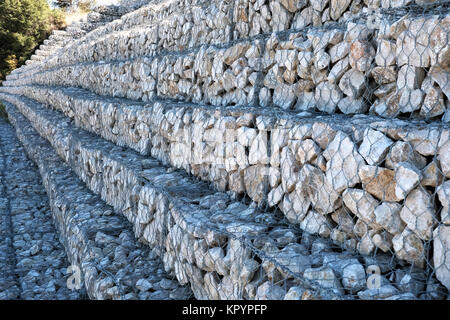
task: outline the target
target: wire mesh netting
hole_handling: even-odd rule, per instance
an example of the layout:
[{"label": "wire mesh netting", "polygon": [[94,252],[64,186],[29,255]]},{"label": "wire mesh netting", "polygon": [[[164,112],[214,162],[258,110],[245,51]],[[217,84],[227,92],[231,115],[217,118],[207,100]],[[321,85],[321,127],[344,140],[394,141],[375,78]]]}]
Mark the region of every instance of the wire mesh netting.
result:
[{"label": "wire mesh netting", "polygon": [[[5,93],[2,98],[17,106],[41,136],[45,137],[90,189],[130,220],[136,237],[157,251],[167,271],[182,285],[189,285],[196,299],[447,299],[450,286],[450,128],[449,43],[450,19],[447,1],[239,0],[214,4],[182,2],[187,12],[173,12],[178,2],[166,12],[147,16],[135,26],[126,25],[119,33],[84,42],[61,52],[42,69],[9,78],[1,92],[26,96],[21,100]],[[161,26],[155,29],[155,15],[162,19]],[[131,288],[126,286],[117,297],[124,297]],[[201,31],[208,30],[217,37],[209,37]],[[215,23],[211,11],[219,17]]]}]

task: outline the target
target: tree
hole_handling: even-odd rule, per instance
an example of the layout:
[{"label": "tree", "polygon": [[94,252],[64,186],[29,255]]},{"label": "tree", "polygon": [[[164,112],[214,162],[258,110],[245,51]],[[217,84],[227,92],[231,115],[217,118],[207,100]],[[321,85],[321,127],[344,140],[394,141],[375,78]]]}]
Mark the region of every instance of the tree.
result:
[{"label": "tree", "polygon": [[61,8],[65,8],[70,7],[73,3],[73,1],[71,0],[55,0],[54,2],[56,6],[60,7]]},{"label": "tree", "polygon": [[3,80],[8,73],[15,68],[23,64],[30,56],[35,49],[43,40],[47,38],[53,28],[60,23],[62,17],[57,15],[50,8],[46,0],[0,0],[0,64],[0,81]]}]

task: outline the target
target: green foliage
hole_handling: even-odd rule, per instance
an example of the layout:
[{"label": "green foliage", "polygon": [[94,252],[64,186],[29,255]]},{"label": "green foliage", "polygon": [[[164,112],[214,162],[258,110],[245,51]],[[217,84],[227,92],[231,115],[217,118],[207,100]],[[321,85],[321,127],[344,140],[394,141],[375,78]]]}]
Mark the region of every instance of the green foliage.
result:
[{"label": "green foliage", "polygon": [[4,105],[0,102],[0,118],[8,119],[8,116]]},{"label": "green foliage", "polygon": [[35,49],[43,40],[47,38],[52,29],[63,26],[63,18],[62,13],[51,10],[46,0],[0,0],[0,81],[3,80],[8,73],[15,68],[23,64],[30,56]]}]

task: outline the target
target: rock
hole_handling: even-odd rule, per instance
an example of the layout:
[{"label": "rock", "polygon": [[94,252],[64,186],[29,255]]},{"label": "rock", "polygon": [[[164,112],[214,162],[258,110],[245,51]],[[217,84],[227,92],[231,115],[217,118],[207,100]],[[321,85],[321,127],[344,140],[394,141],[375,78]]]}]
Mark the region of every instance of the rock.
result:
[{"label": "rock", "polygon": [[284,192],[289,193],[293,191],[298,180],[298,166],[296,162],[293,154],[289,147],[285,146],[282,150],[280,159],[281,171],[281,183]]},{"label": "rock", "polygon": [[338,87],[334,84],[327,82],[321,82],[316,88],[315,93],[316,107],[321,111],[329,113],[334,113],[337,105],[342,97],[342,93]]},{"label": "rock", "polygon": [[408,65],[404,65],[406,66],[401,67],[398,73],[397,82],[397,88],[400,90],[404,89],[413,90],[420,88],[425,75],[424,69],[417,67],[413,67]]},{"label": "rock", "polygon": [[294,109],[300,111],[307,111],[314,110],[316,106],[316,104],[314,96],[314,92],[299,92],[297,97],[297,101],[295,105]]},{"label": "rock", "polygon": [[345,73],[342,77],[339,83],[339,87],[343,93],[352,98],[359,98],[363,93],[366,88],[366,82],[365,77],[363,73],[355,69],[351,69]]},{"label": "rock", "polygon": [[321,151],[320,147],[311,139],[301,140],[296,151],[295,156],[296,159],[301,166],[305,164],[306,163],[310,163],[315,159],[317,158]]},{"label": "rock", "polygon": [[311,0],[310,3],[313,9],[320,12],[324,11],[325,7],[328,5],[329,1],[330,0]]},{"label": "rock", "polygon": [[406,223],[409,229],[416,233],[419,238],[425,240],[431,239],[432,235],[432,229],[435,222],[435,216],[431,194],[427,191],[420,187],[418,187],[410,192],[406,199],[406,200],[400,214],[401,219]]},{"label": "rock", "polygon": [[346,266],[343,270],[343,274],[342,283],[344,288],[348,290],[352,293],[356,293],[362,289],[366,286],[366,274],[363,266],[359,262],[354,264],[350,264]]},{"label": "rock", "polygon": [[330,9],[330,17],[334,20],[338,20],[341,16],[347,9],[351,2],[351,0],[331,0]]},{"label": "rock", "polygon": [[378,204],[378,201],[374,199],[371,195],[363,190],[350,188],[345,190],[342,196],[343,201],[347,208],[355,215],[363,221],[372,228],[376,230],[381,228],[381,226],[377,224],[374,212]]},{"label": "rock", "polygon": [[331,63],[335,63],[343,59],[349,54],[350,50],[350,45],[346,40],[345,42],[341,42],[333,46],[329,49],[329,54],[331,58]]},{"label": "rock", "polygon": [[420,111],[420,115],[426,118],[431,118],[442,115],[446,111],[446,107],[444,103],[444,96],[440,88],[432,87],[426,94],[423,103],[422,107]]},{"label": "rock", "polygon": [[374,211],[376,224],[377,223],[390,233],[394,235],[401,233],[403,229],[404,225],[400,217],[400,211],[402,207],[400,204],[393,202],[384,202],[377,206]]},{"label": "rock", "polygon": [[378,66],[384,67],[388,67],[394,65],[396,61],[396,47],[395,43],[387,40],[382,39],[379,43],[377,51],[375,58],[375,61]]},{"label": "rock", "polygon": [[349,234],[353,233],[354,223],[352,215],[343,208],[340,208],[332,213],[331,216],[332,220],[338,225],[341,230]]},{"label": "rock", "polygon": [[375,51],[371,44],[367,41],[361,40],[357,40],[352,43],[350,47],[349,62],[351,67],[359,71],[364,72],[369,71],[370,68],[375,55]]},{"label": "rock", "polygon": [[371,74],[377,84],[381,85],[395,82],[397,78],[397,70],[393,67],[376,67],[371,70]]},{"label": "rock", "polygon": [[394,286],[390,285],[385,285],[378,288],[369,289],[362,291],[358,292],[358,297],[363,300],[374,300],[385,299],[393,296],[397,294],[399,292],[398,291]]},{"label": "rock", "polygon": [[305,289],[302,288],[297,286],[293,286],[295,287],[291,287],[284,297],[284,300],[303,300],[302,298],[305,292]]},{"label": "rock", "polygon": [[369,128],[364,131],[363,140],[362,144],[360,145],[359,152],[370,165],[377,165],[381,163],[384,159],[390,147],[394,142],[382,133],[378,131]]},{"label": "rock", "polygon": [[236,61],[239,58],[243,56],[249,48],[250,44],[246,42],[244,42],[235,45],[225,50],[223,54],[223,58],[224,62],[228,65],[232,65],[232,63]]},{"label": "rock", "polygon": [[285,49],[287,50],[277,50],[275,54],[275,60],[278,64],[280,66],[287,68],[287,70],[296,70],[298,61],[297,58],[297,51],[295,50],[289,50]]},{"label": "rock", "polygon": [[345,189],[353,186],[360,182],[360,179],[357,173],[356,169],[365,164],[364,161],[357,151],[357,147],[348,135],[340,131],[335,136],[335,137],[327,147],[323,154],[328,161],[326,165],[326,179],[329,185],[332,186],[335,191],[339,193]]},{"label": "rock", "polygon": [[297,72],[300,78],[307,79],[311,79],[311,72],[310,72],[312,61],[314,57],[313,53],[308,51],[300,51],[297,57],[298,61]]},{"label": "rock", "polygon": [[273,284],[268,281],[267,281],[263,283],[263,284],[259,286],[257,290],[256,297],[254,297],[258,300],[281,300],[284,298],[285,294],[285,290],[279,286]]},{"label": "rock", "polygon": [[268,185],[267,177],[268,169],[266,165],[257,164],[259,165],[248,166],[244,171],[244,182],[247,194],[254,201],[258,203],[262,201],[265,197],[266,193],[268,189],[267,183]]},{"label": "rock", "polygon": [[392,252],[392,240],[393,236],[390,233],[384,232],[380,233],[377,233],[372,236],[372,241],[375,246],[384,252],[388,253]]},{"label": "rock", "polygon": [[435,187],[439,185],[442,181],[443,177],[436,161],[434,159],[432,162],[423,169],[422,170],[422,178],[420,182],[421,186],[428,186]]},{"label": "rock", "polygon": [[419,271],[414,271],[409,270],[399,270],[395,272],[395,278],[397,286],[400,290],[404,292],[411,293],[416,296],[418,296],[425,291],[427,279],[424,273]]},{"label": "rock", "polygon": [[356,40],[367,40],[371,34],[371,32],[368,28],[366,24],[367,23],[357,23],[349,21],[347,24],[346,34],[345,32],[344,38],[346,42],[351,43]]},{"label": "rock", "polygon": [[420,109],[422,107],[423,110],[422,103],[424,98],[424,94],[422,90],[418,89],[411,91],[407,89],[402,92],[399,103],[400,111],[401,113],[413,112]]},{"label": "rock", "polygon": [[[440,134],[439,130],[429,129],[412,128],[412,129],[406,131],[402,131],[398,132],[399,137],[406,142],[410,143],[415,151],[424,156],[433,156],[436,154],[439,140]],[[442,160],[441,162],[441,168],[442,166]]]},{"label": "rock", "polygon": [[305,231],[311,234],[318,234],[322,237],[329,237],[331,230],[331,223],[327,217],[311,209],[309,212],[300,224],[300,228]]},{"label": "rock", "polygon": [[339,110],[340,110],[345,114],[359,114],[366,113],[368,109],[368,106],[363,98],[354,99],[354,98],[349,97],[345,97],[339,101],[338,106]]},{"label": "rock", "polygon": [[398,199],[403,199],[407,196],[409,192],[419,184],[421,177],[421,173],[413,164],[406,162],[401,162],[396,164],[395,171],[395,194]]},{"label": "rock", "polygon": [[450,290],[450,265],[448,260],[450,255],[450,226],[441,225],[433,231],[433,237],[433,261],[437,279],[448,289]]},{"label": "rock", "polygon": [[144,292],[148,291],[153,288],[153,284],[146,279],[139,279],[136,283],[136,287],[139,291]]},{"label": "rock", "polygon": [[272,13],[272,17],[278,17],[275,19],[271,19],[272,29],[274,32],[288,29],[291,19],[290,12],[277,1],[270,1],[269,5],[271,13]]},{"label": "rock", "polygon": [[331,68],[330,72],[327,77],[327,80],[331,83],[339,83],[339,82],[341,78],[346,72],[346,71],[350,69],[349,59],[347,57],[339,61]]},{"label": "rock", "polygon": [[322,69],[328,68],[331,59],[329,54],[326,53],[325,50],[322,49],[315,54],[315,64],[314,62],[315,67],[319,70],[324,70]]},{"label": "rock", "polygon": [[377,198],[384,201],[399,201],[403,199],[396,196],[395,191],[396,186],[395,173],[393,170],[386,169],[381,167],[364,165],[359,168],[358,173],[364,188],[368,192]]},{"label": "rock", "polygon": [[294,13],[299,9],[303,8],[306,4],[306,2],[302,0],[303,1],[293,0],[280,0],[280,2],[289,12]]},{"label": "rock", "polygon": [[447,178],[450,178],[450,141],[449,137],[450,133],[447,129],[447,131],[442,132],[439,142],[439,145],[438,158],[442,171],[443,175]]},{"label": "rock", "polygon": [[392,241],[394,250],[398,258],[405,260],[419,267],[422,266],[426,258],[423,243],[421,239],[417,237],[415,233],[406,227],[401,234],[395,235]]},{"label": "rock", "polygon": [[413,147],[410,143],[401,141],[396,141],[392,146],[390,151],[386,158],[386,168],[394,169],[397,164],[403,162],[408,162],[413,164],[416,168],[422,169],[426,165],[427,161],[423,156],[414,151]]},{"label": "rock", "polygon": [[276,86],[276,87],[274,91],[273,98],[273,103],[277,106],[281,107],[283,109],[290,109],[294,104],[296,100],[298,88],[297,84],[292,85],[288,85],[281,83]]},{"label": "rock", "polygon": [[330,289],[334,291],[335,293],[342,294],[342,287],[339,281],[336,277],[332,269],[328,267],[323,267],[319,268],[310,268],[306,270],[303,274],[304,278],[318,284],[321,288]]},{"label": "rock", "polygon": [[337,132],[337,131],[333,129],[330,125],[324,122],[315,122],[312,127],[312,138],[322,149],[326,149],[328,145],[334,138]]},{"label": "rock", "polygon": [[446,225],[450,225],[450,180],[446,181],[436,189],[436,192],[441,203],[443,207],[441,211],[441,222]]},{"label": "rock", "polygon": [[[313,208],[320,213],[325,214],[332,212],[340,206],[339,200],[340,196],[332,186],[327,181],[325,174],[319,169],[306,163],[299,172],[299,180],[301,191],[298,191],[303,194],[304,198],[310,200]],[[300,187],[298,183],[296,187]]]}]

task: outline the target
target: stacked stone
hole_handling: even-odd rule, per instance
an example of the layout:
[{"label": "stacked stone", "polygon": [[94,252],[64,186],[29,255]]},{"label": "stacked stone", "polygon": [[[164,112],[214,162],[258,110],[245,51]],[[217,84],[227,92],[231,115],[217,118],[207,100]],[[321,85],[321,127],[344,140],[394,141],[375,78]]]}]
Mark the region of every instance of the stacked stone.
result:
[{"label": "stacked stone", "polygon": [[[64,117],[25,100],[3,96],[4,99],[11,100],[28,118],[40,134],[48,139],[62,158],[68,157],[75,171],[91,190],[101,194],[103,198],[126,216],[133,224],[136,237],[142,237],[162,255],[166,269],[173,271],[181,284],[189,281],[197,298],[221,299],[240,298],[292,298],[343,297],[346,292],[356,294],[361,298],[414,298],[413,294],[406,289],[401,291],[385,282],[381,291],[364,290],[365,278],[364,266],[348,252],[330,252],[328,245],[319,239],[315,241],[304,234],[300,244],[295,242],[301,238],[294,229],[278,227],[266,234],[271,225],[278,225],[271,214],[261,213],[238,202],[232,201],[224,194],[216,193],[197,183],[193,184],[179,172],[168,173],[160,169],[154,160],[133,156],[131,151],[121,151],[92,136],[88,136],[66,123]],[[310,290],[298,277],[298,273],[321,289]],[[290,279],[287,290],[272,284],[284,278]],[[28,126],[27,121],[9,107],[8,112],[22,122],[23,126]],[[143,176],[147,182],[139,190],[132,181],[143,181]],[[130,207],[130,198],[139,199],[136,207]],[[244,237],[252,244],[238,239]],[[374,261],[367,260],[364,264],[369,265]],[[67,141],[58,141],[62,136]],[[95,176],[95,172],[105,173]],[[203,278],[200,272],[206,272]],[[413,284],[408,282],[405,288]],[[355,284],[353,277],[358,277]],[[258,249],[256,256],[254,246]]]},{"label": "stacked stone", "polygon": [[26,156],[11,127],[2,119],[1,126],[1,149],[2,215],[1,219],[2,239],[0,289],[0,299],[78,299],[83,298],[85,294],[83,290],[71,292],[67,286],[67,269],[69,265],[63,247],[59,242],[57,233],[53,225],[51,213],[46,195],[41,183],[38,170]]},{"label": "stacked stone", "polygon": [[[431,267],[440,282],[449,288],[450,269],[445,259],[449,252],[448,183],[450,176],[447,80],[448,76],[448,13],[443,5],[425,6],[426,16],[405,16],[404,3],[381,2],[382,8],[398,8],[391,14],[379,9],[381,3],[352,1],[311,2],[285,1],[236,1],[206,4],[202,2],[168,1],[144,7],[92,32],[48,60],[46,66],[7,81],[1,91],[29,98],[61,112],[78,126],[120,146],[125,146],[212,183],[219,190],[248,196],[255,206],[271,208],[274,218],[280,210],[290,227],[298,226],[303,232],[324,238],[346,250],[369,256],[382,252],[420,269]],[[138,190],[144,174],[137,174],[135,166],[119,159],[129,157],[135,160],[138,156],[128,151],[112,159],[100,148],[82,144],[52,123],[53,113],[42,115],[25,106],[35,102],[3,94],[28,117],[37,131],[46,138],[89,187],[133,223],[138,238],[147,227],[136,222],[136,203],[147,208],[154,200],[140,204]],[[147,228],[147,242],[152,247],[165,247],[159,251],[168,269],[174,271],[181,283],[186,283],[186,273],[197,298],[256,297],[261,283],[250,286],[243,292],[229,294],[233,287],[245,287],[252,282],[253,273],[242,284],[228,273],[226,278],[220,265],[213,269],[199,261],[196,267],[209,275],[200,280],[197,269],[191,269],[193,260],[178,247],[179,235],[189,233],[184,221],[159,231],[164,214],[160,213],[155,226]],[[183,36],[184,25],[215,36]],[[329,273],[316,271],[301,274],[306,279],[319,275],[326,278]],[[199,220],[208,225],[201,217],[186,213],[189,223]],[[280,280],[265,269],[262,279]],[[159,245],[165,232],[172,235],[165,246]],[[177,180],[164,174],[159,178],[149,175],[157,181]],[[260,291],[279,290],[266,283]],[[211,22],[211,14],[219,12],[220,20]],[[219,252],[216,244],[206,249]],[[252,234],[249,226],[239,228]],[[362,292],[361,297],[368,298],[371,294]],[[334,269],[338,279],[344,275]],[[173,261],[182,256],[183,263]]]},{"label": "stacked stone", "polygon": [[[188,299],[191,293],[189,289],[180,285],[164,272],[161,261],[155,253],[135,240],[131,228],[123,218],[113,214],[113,209],[87,190],[71,171],[69,167],[62,162],[47,143],[33,131],[26,119],[11,106],[7,105],[9,118],[16,128],[17,136],[22,142],[28,154],[38,165],[50,203],[43,208],[50,214],[50,207],[61,241],[64,245],[73,269],[73,277],[80,276],[82,290],[69,291],[66,269],[70,264],[65,260],[64,270],[59,270],[61,257],[66,257],[56,237],[56,232],[43,234],[43,240],[36,241],[20,231],[32,225],[34,232],[39,234],[44,227],[48,229],[52,219],[49,216],[47,222],[30,220],[22,204],[20,215],[27,219],[14,232],[14,245],[18,247],[18,266],[15,271],[19,276],[21,291],[19,296],[4,296],[6,287],[1,288],[2,298],[41,299],[78,299],[85,296],[85,289],[91,299],[158,299]],[[10,141],[18,143],[9,125],[3,124],[2,131]],[[18,165],[34,168],[20,147],[21,162],[14,159]],[[31,199],[29,194],[19,194],[15,201],[23,203],[25,199]],[[22,184],[29,191],[31,181],[38,181],[37,176]],[[14,172],[16,177],[29,171],[23,169],[19,172]],[[42,186],[40,186],[41,198],[42,203]],[[53,257],[56,250],[58,256]]]}]

